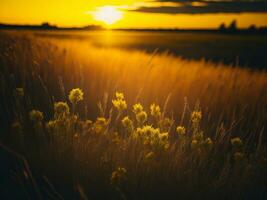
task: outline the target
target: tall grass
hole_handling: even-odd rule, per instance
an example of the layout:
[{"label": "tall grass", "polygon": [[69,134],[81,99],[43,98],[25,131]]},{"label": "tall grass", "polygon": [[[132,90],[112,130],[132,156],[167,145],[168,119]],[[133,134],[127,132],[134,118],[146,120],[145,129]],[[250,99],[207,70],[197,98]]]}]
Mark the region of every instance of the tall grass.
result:
[{"label": "tall grass", "polygon": [[[31,34],[5,33],[0,33],[1,86],[0,92],[2,97],[0,101],[1,117],[2,141],[24,155],[28,159],[36,174],[40,175],[45,174],[63,196],[72,199],[76,190],[92,199],[157,199],[200,198],[266,198],[266,145],[265,129],[267,118],[267,76],[265,72],[220,65],[201,61],[189,61],[166,54],[148,54],[144,52],[95,48],[84,41],[36,38]],[[80,88],[73,93],[69,94],[72,88]],[[115,95],[116,91],[123,92]]]}]

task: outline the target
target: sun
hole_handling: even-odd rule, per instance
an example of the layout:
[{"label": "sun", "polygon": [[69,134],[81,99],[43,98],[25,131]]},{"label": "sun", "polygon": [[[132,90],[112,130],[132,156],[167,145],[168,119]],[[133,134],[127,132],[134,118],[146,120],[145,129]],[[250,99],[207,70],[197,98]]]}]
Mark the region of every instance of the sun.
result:
[{"label": "sun", "polygon": [[96,20],[101,21],[108,25],[111,25],[118,21],[122,18],[122,12],[116,9],[115,7],[111,6],[105,6],[97,9],[98,10],[94,12],[93,15],[95,19]]}]

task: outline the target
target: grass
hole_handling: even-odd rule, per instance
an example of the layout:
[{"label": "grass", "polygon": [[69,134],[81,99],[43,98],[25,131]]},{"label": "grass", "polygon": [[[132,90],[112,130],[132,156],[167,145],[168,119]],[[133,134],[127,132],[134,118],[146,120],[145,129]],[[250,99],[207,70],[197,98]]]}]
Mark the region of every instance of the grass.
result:
[{"label": "grass", "polygon": [[36,178],[42,195],[49,193],[43,189],[43,177],[54,185],[56,191],[64,198],[112,199],[172,199],[211,198],[228,199],[261,198],[266,197],[266,144],[267,96],[267,74],[263,71],[256,71],[200,61],[190,61],[175,57],[166,53],[158,54],[149,54],[139,51],[124,51],[113,49],[95,48],[82,41],[38,38],[29,33],[0,32],[1,96],[0,104],[1,116],[1,142],[23,155],[28,161]]}]

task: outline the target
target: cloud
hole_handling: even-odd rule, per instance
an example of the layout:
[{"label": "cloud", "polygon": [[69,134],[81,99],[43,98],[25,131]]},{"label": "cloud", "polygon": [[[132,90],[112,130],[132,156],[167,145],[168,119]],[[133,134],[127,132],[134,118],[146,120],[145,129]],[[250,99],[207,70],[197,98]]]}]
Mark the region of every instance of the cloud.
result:
[{"label": "cloud", "polygon": [[[225,0],[227,1],[220,0],[222,1],[213,0],[215,1],[207,0],[208,1],[202,0],[195,0],[197,1],[189,0],[160,0],[155,2],[155,6],[148,5],[144,5],[130,10],[131,11],[149,13],[154,13],[177,14],[197,14],[220,13],[237,13],[252,12],[256,13],[263,12],[267,12],[267,0],[250,1],[238,0],[233,1]],[[173,3],[170,5],[165,3]]]}]

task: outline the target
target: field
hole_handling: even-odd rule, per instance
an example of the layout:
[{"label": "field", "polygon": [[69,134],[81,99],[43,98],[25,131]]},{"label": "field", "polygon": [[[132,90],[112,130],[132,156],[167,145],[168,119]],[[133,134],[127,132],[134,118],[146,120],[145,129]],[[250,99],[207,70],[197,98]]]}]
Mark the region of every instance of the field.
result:
[{"label": "field", "polygon": [[265,71],[231,66],[204,61],[185,60],[165,52],[147,52],[135,49],[130,51],[93,45],[81,40],[59,37],[45,37],[29,32],[4,32],[0,33],[0,140],[4,148],[12,149],[21,160],[29,165],[26,169],[7,155],[2,162],[15,167],[14,171],[5,173],[5,164],[0,169],[0,174],[6,177],[13,177],[2,194],[8,199],[27,199],[195,199],[267,199],[267,151],[266,147],[267,97],[267,75]]},{"label": "field", "polygon": [[104,48],[118,48],[126,50],[142,50],[152,54],[155,50],[160,53],[168,51],[171,54],[179,56],[187,59],[200,60],[204,58],[209,61],[217,62],[221,62],[228,65],[232,65],[242,67],[252,67],[258,69],[267,68],[267,62],[265,58],[265,53],[267,50],[267,39],[266,35],[229,34],[184,32],[175,32],[167,31],[163,32],[159,31],[103,31],[45,31],[37,32],[33,34],[38,37],[63,39],[80,41],[83,43],[88,43],[93,46]]}]

